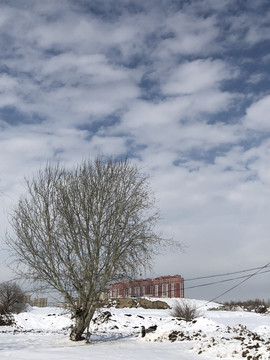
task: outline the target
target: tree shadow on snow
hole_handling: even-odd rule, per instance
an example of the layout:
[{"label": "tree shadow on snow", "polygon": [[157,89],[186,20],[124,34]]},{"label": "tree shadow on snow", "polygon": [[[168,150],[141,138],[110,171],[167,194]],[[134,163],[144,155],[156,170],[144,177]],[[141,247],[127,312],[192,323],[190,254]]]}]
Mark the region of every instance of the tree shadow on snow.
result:
[{"label": "tree shadow on snow", "polygon": [[101,343],[113,342],[121,340],[129,339],[137,337],[137,335],[131,334],[126,335],[120,334],[92,334],[91,338],[90,339],[90,343],[94,344]]}]

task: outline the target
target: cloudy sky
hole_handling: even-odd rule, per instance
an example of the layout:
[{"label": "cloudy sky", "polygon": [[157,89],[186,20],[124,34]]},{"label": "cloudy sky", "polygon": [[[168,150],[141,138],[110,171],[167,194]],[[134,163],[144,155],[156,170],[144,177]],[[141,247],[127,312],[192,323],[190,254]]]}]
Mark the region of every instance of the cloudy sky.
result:
[{"label": "cloudy sky", "polygon": [[[30,176],[48,161],[59,161],[68,166],[78,163],[85,157],[93,157],[99,154],[127,155],[135,159],[150,177],[152,187],[156,194],[163,217],[160,226],[164,233],[185,245],[185,252],[168,252],[157,258],[150,276],[181,274],[187,279],[262,267],[270,262],[270,21],[270,6],[268,0],[116,0],[0,0],[0,147],[1,233],[0,282],[13,277],[7,266],[8,254],[2,241],[7,224],[10,208],[24,191],[23,176]],[[269,287],[270,273],[265,273],[254,277],[226,295],[228,299],[241,298],[270,298]],[[186,290],[186,296],[210,299],[219,295],[242,280]],[[219,277],[198,281],[186,281],[186,287],[224,279]],[[229,277],[243,276],[251,273],[240,273]]]}]

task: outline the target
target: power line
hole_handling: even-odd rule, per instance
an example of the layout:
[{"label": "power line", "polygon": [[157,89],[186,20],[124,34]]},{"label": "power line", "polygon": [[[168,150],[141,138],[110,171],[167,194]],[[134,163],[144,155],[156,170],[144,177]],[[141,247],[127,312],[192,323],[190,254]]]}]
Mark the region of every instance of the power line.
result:
[{"label": "power line", "polygon": [[[252,268],[238,271],[225,273],[221,274],[217,274],[213,275],[199,277],[187,279],[185,279],[185,282],[189,281],[200,280],[210,278],[225,276],[231,275],[238,274],[242,273],[257,270],[262,268],[260,267],[255,267],[257,268]],[[268,264],[267,268],[269,266]]]},{"label": "power line", "polygon": [[[239,279],[247,278],[251,275],[245,275],[243,276],[242,276],[226,279],[213,282],[197,285],[186,287],[185,286],[185,290],[201,287],[203,287],[217,284],[231,281]],[[270,272],[270,270],[266,270],[266,271],[261,272],[255,275],[257,275],[265,273]],[[257,268],[260,269],[262,268]]]},{"label": "power line", "polygon": [[228,293],[238,287],[245,282],[254,276],[260,273],[260,271],[270,266],[270,262],[265,265],[261,267],[255,272],[250,275],[243,280],[241,281],[237,284],[227,290],[221,294],[212,299],[208,301],[208,303],[212,302],[216,300],[222,296]]}]

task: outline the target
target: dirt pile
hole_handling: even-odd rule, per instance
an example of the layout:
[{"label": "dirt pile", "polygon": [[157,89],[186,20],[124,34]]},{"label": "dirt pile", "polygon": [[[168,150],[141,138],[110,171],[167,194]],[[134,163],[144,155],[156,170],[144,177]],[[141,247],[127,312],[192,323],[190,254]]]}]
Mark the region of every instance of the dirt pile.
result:
[{"label": "dirt pile", "polygon": [[253,312],[261,314],[270,314],[270,304],[260,300],[250,300],[246,301],[241,301],[235,302],[233,301],[224,303],[218,308],[214,308],[210,310],[233,311],[240,311]]},{"label": "dirt pile", "polygon": [[103,300],[101,304],[100,303],[100,307],[105,307],[126,308],[137,308],[139,307],[147,309],[170,309],[170,306],[165,302],[158,300],[151,301],[147,299],[143,298],[125,298],[121,299],[113,299]]}]

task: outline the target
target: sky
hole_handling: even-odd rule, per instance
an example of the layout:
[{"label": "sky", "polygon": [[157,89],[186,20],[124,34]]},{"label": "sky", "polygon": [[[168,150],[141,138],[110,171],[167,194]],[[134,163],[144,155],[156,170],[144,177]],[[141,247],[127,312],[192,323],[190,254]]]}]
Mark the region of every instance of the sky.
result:
[{"label": "sky", "polygon": [[[188,279],[262,267],[270,262],[270,117],[270,5],[268,0],[159,0],[57,0],[16,0],[10,1],[0,0],[0,233],[0,282],[13,277],[8,265],[9,254],[4,243],[4,235],[9,226],[9,215],[24,190],[24,177],[30,177],[49,161],[74,166],[87,157],[92,158],[100,154],[118,156],[127,156],[135,161],[150,178],[151,187],[155,193],[162,216],[159,229],[182,244],[184,251],[168,250],[156,258],[151,272],[144,275],[152,277],[179,274]],[[221,298],[228,299],[270,298],[268,272],[251,278]],[[239,280],[186,290],[186,296],[211,300],[243,280]],[[223,279],[219,277],[198,281],[187,282],[185,288]]]}]

